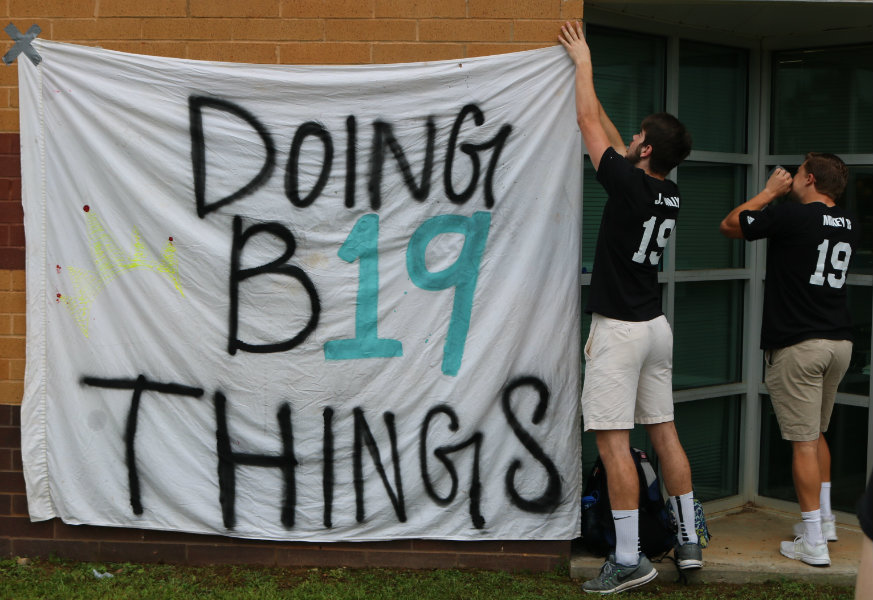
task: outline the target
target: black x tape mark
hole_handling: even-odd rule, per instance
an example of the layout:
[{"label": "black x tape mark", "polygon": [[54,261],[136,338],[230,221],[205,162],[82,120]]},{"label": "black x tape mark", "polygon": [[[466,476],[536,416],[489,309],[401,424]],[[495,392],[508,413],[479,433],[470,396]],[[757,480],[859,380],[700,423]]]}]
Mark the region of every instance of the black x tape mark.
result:
[{"label": "black x tape mark", "polygon": [[41,62],[42,58],[30,44],[38,35],[41,31],[41,28],[35,24],[30,27],[26,33],[22,34],[14,24],[10,23],[4,30],[15,43],[11,49],[2,57],[2,61],[7,65],[11,64],[22,51],[32,62],[36,66]]}]

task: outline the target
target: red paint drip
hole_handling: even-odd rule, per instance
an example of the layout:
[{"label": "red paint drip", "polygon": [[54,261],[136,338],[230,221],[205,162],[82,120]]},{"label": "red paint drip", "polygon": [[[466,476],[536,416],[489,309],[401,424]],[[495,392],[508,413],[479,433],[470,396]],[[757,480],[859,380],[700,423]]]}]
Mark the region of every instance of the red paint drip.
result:
[{"label": "red paint drip", "polygon": [[173,242],[174,240],[174,239],[171,235],[169,238],[169,242]]},{"label": "red paint drip", "polygon": [[59,274],[61,271],[61,267],[60,265],[56,265],[56,269]]},{"label": "red paint drip", "polygon": [[83,209],[85,213],[90,211],[90,209],[89,205],[84,205]]}]

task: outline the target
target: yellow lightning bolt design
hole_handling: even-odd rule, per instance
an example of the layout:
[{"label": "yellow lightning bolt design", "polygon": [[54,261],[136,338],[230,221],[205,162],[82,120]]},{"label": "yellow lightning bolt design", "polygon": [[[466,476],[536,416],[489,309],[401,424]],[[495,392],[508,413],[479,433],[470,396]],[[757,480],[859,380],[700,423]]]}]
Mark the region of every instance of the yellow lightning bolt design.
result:
[{"label": "yellow lightning bolt design", "polygon": [[75,294],[58,294],[58,301],[67,307],[85,337],[89,337],[89,312],[92,304],[107,286],[111,282],[126,272],[136,269],[148,269],[164,275],[169,278],[178,292],[184,297],[179,277],[176,249],[172,241],[168,241],[162,251],[160,258],[153,258],[147,255],[145,246],[137,229],[133,230],[133,251],[129,253],[122,250],[107,231],[98,216],[92,210],[86,210],[86,220],[96,271],[70,266],[65,268],[75,289]]}]

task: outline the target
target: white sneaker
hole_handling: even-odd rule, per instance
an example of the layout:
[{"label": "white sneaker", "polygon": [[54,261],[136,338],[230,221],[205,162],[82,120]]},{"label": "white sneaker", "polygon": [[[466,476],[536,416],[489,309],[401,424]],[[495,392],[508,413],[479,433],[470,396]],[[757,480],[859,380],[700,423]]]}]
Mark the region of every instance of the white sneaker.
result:
[{"label": "white sneaker", "polygon": [[823,543],[815,546],[808,545],[803,536],[797,536],[793,542],[789,541],[785,541],[781,542],[780,549],[781,554],[789,558],[799,560],[807,564],[818,566],[830,566],[830,561],[827,543]]},{"label": "white sneaker", "polygon": [[[834,542],[838,541],[838,537],[835,525],[835,519],[828,520],[822,519],[821,524],[823,537],[828,542]],[[802,522],[798,522],[793,525],[793,532],[795,536],[802,536],[805,532],[805,528]]]}]

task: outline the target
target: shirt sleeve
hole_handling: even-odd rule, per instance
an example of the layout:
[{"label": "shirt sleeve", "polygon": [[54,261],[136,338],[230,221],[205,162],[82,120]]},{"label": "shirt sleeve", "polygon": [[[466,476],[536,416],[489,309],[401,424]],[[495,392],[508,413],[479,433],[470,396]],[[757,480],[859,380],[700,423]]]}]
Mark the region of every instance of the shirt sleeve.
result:
[{"label": "shirt sleeve", "polygon": [[739,220],[744,239],[751,241],[771,237],[778,237],[785,227],[785,216],[779,206],[767,206],[763,209],[758,211],[747,210],[740,213]]},{"label": "shirt sleeve", "polygon": [[602,156],[596,173],[596,177],[598,181],[604,188],[608,196],[613,197],[619,197],[626,186],[633,167],[627,159],[617,153],[613,147],[609,147]]}]

